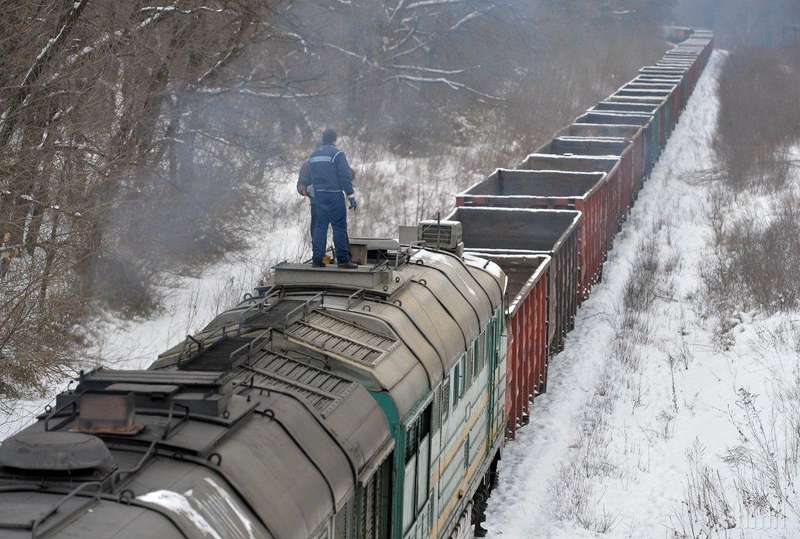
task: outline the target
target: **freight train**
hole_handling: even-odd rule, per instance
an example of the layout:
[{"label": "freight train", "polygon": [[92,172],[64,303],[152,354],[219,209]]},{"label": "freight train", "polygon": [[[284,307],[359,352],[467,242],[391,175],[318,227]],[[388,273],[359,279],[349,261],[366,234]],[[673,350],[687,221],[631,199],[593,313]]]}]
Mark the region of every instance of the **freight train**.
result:
[{"label": "freight train", "polygon": [[680,43],[659,62],[578,118],[515,169],[501,169],[457,197],[456,208],[448,217],[401,230],[399,240],[351,240],[357,271],[282,262],[270,282],[165,353],[146,371],[97,369],[82,375],[36,423],[0,444],[0,538],[325,539],[464,538],[482,534],[483,512],[505,441],[527,422],[536,396],[546,391],[548,362],[562,349],[578,308],[602,276],[603,265],[617,233],[671,133],[714,47],[711,32],[678,28],[670,36]]}]

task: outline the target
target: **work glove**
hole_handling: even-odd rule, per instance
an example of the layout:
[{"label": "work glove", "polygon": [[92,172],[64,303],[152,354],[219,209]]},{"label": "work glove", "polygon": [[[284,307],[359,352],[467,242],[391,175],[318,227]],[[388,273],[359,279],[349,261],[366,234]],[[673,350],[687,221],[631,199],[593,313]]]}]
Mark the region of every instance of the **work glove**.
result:
[{"label": "work glove", "polygon": [[355,211],[356,211],[358,206],[357,201],[354,195],[350,195],[349,197],[348,195],[349,205],[349,209]]}]

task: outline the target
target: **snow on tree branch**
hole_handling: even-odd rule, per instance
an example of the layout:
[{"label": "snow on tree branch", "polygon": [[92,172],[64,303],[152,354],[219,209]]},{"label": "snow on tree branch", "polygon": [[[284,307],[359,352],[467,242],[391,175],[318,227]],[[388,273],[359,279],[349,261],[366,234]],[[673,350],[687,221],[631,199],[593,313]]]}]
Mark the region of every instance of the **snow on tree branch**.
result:
[{"label": "snow on tree branch", "polygon": [[173,12],[188,15],[203,12],[218,14],[224,13],[226,9],[222,8],[216,9],[205,6],[200,6],[196,8],[188,9],[181,9],[174,5],[168,6],[154,6],[141,8],[140,11],[144,13],[149,12]]},{"label": "snow on tree branch", "polygon": [[506,101],[504,98],[485,93],[459,82],[442,77],[435,78],[398,74],[387,78],[386,81],[390,80],[405,81],[414,83],[441,84],[446,86],[454,90],[463,90],[489,100],[500,102]]},{"label": "snow on tree branch", "polygon": [[59,19],[57,26],[58,30],[55,36],[49,39],[36,57],[33,63],[28,69],[19,85],[19,89],[11,99],[6,109],[0,119],[0,147],[5,146],[11,138],[15,125],[15,120],[14,116],[17,109],[22,106],[31,91],[31,87],[39,78],[42,74],[46,65],[55,52],[64,42],[73,29],[81,14],[90,0],[75,0],[68,11]]}]

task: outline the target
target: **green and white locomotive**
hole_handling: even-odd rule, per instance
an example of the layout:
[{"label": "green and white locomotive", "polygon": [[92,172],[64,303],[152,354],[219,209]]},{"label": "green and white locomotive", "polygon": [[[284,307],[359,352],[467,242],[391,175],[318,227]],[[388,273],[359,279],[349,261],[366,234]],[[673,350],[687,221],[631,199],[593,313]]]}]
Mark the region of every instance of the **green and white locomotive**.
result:
[{"label": "green and white locomotive", "polygon": [[[60,395],[53,410],[0,447],[0,507],[15,507],[15,512],[2,511],[0,537],[110,538],[376,538],[471,537],[473,521],[479,521],[504,436],[505,350],[503,334],[505,275],[494,263],[460,254],[458,242],[433,248],[424,242],[403,245],[393,240],[353,241],[358,271],[284,263],[275,268],[273,281],[158,358],[148,371],[97,370],[81,375],[76,387]],[[450,234],[457,240],[458,223],[428,223],[425,233]]]}]

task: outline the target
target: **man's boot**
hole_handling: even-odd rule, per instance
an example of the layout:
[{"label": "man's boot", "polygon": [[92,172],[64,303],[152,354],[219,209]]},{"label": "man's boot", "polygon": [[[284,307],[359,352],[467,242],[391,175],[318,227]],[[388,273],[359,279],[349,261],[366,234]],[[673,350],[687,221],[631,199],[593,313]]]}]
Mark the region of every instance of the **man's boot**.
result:
[{"label": "man's boot", "polygon": [[343,263],[338,263],[338,265],[337,265],[339,269],[344,269],[353,270],[358,269],[358,265],[352,262],[347,262]]}]

